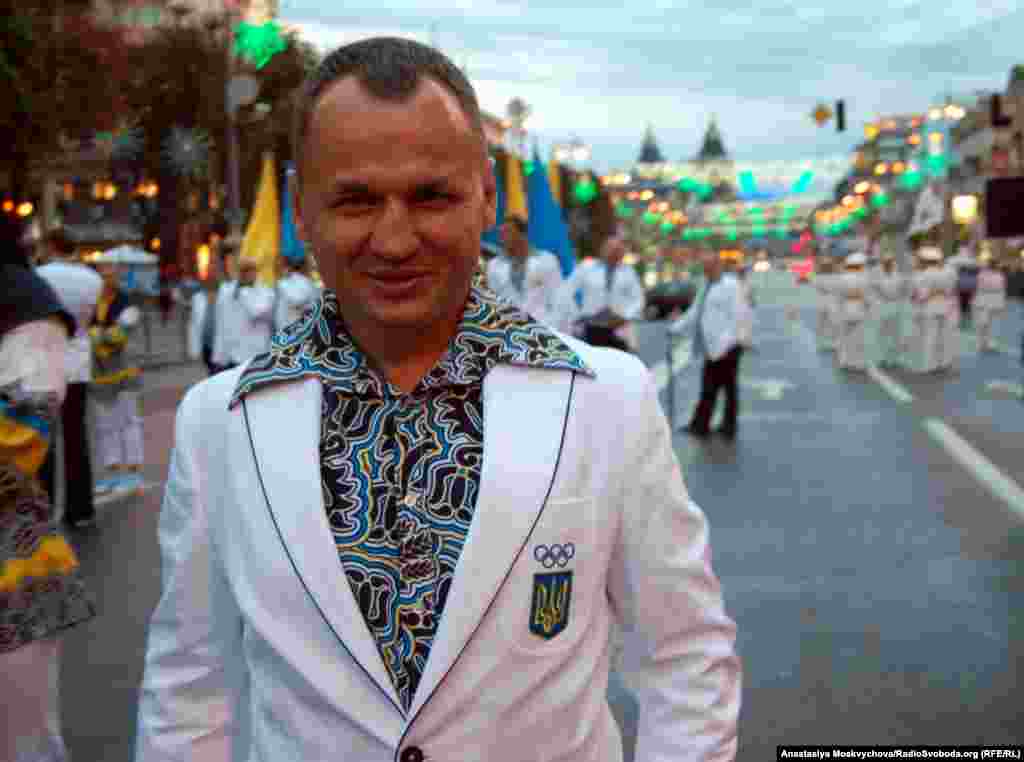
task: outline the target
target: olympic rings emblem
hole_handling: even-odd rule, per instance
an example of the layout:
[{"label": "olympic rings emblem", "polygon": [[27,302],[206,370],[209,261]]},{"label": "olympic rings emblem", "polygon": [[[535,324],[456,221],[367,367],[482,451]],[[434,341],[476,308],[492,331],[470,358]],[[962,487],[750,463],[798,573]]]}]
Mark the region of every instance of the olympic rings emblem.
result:
[{"label": "olympic rings emblem", "polygon": [[564,568],[575,555],[575,545],[570,542],[563,545],[556,543],[549,546],[542,544],[535,547],[534,554],[534,559],[542,564],[545,569],[550,569],[557,565],[560,568]]}]

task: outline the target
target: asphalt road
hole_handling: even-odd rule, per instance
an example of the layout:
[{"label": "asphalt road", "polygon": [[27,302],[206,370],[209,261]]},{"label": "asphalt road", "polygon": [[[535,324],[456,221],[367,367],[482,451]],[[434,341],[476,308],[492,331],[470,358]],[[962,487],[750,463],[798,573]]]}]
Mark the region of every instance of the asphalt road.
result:
[{"label": "asphalt road", "polygon": [[[831,356],[814,349],[812,292],[781,274],[769,274],[760,285],[754,350],[742,358],[740,438],[700,442],[678,433],[676,444],[691,495],[709,516],[716,569],[721,578],[729,611],[737,621],[745,672],[739,760],[772,760],[778,744],[988,744],[1024,742],[1022,669],[1024,650],[1024,466],[1018,454],[1024,424],[1019,347],[1024,311],[1017,303],[998,330],[1006,352],[978,356],[968,333],[959,371],[949,377],[851,376],[834,369]],[[146,396],[147,477],[155,486],[145,495],[104,505],[96,531],[76,537],[84,570],[99,600],[100,617],[67,633],[61,683],[66,740],[76,762],[127,762],[130,758],[146,624],[160,589],[155,527],[175,406],[190,370],[160,375]],[[674,352],[676,424],[684,425],[699,391],[699,369],[682,343]],[[664,324],[640,325],[641,353],[667,390]],[[610,698],[624,730],[628,760],[635,742],[637,710],[621,677],[613,675]]]}]

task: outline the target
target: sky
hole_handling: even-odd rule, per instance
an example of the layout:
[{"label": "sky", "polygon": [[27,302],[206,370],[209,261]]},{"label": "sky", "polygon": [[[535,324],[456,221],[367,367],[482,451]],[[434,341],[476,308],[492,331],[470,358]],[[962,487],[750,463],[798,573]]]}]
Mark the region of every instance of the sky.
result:
[{"label": "sky", "polygon": [[[323,52],[367,36],[394,35],[435,44],[467,71],[484,109],[501,117],[513,96],[523,98],[533,110],[526,126],[545,153],[553,143],[578,137],[592,149],[592,166],[602,172],[629,168],[636,159],[646,126],[651,124],[664,155],[674,162],[694,157],[710,118],[716,117],[727,148],[735,158],[760,161],[811,159],[848,152],[862,139],[864,124],[883,115],[915,113],[941,102],[947,93],[967,99],[980,90],[1004,90],[1011,66],[1024,62],[1024,49],[1014,55],[1024,36],[1024,0],[755,0],[641,0],[627,5],[617,0],[529,2],[525,0],[346,0],[280,0],[280,17]],[[819,102],[833,103],[841,97],[846,103],[847,132],[837,133],[833,124],[819,128],[809,116]]]}]

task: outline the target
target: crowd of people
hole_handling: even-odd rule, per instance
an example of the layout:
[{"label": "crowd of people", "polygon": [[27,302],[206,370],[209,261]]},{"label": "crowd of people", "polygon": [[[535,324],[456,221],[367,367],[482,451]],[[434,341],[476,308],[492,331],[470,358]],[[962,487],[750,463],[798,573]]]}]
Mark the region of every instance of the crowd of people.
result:
[{"label": "crowd of people", "polygon": [[[964,316],[957,269],[943,259],[942,251],[932,246],[922,246],[916,251],[914,268],[911,273],[899,273],[893,256],[881,257],[878,267],[869,269],[865,253],[853,253],[840,264],[824,258],[819,261],[815,282],[817,293],[817,333],[819,349],[835,352],[837,366],[848,371],[865,371],[871,367],[899,367],[915,373],[943,373],[956,367],[960,351],[959,330]],[[979,351],[994,351],[993,323],[1006,308],[1006,279],[1003,272],[980,261],[976,289],[970,305]]]}]

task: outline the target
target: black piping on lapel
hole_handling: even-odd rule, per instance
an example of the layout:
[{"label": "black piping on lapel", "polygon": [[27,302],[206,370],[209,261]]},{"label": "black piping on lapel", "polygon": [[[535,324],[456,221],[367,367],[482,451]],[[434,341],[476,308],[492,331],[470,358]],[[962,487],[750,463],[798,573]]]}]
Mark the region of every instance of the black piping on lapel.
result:
[{"label": "black piping on lapel", "polygon": [[563,429],[557,457],[549,486],[545,495],[544,502],[531,528],[502,581],[473,631],[467,640],[466,644],[453,661],[448,670],[438,682],[434,689],[414,716],[410,718],[400,740],[396,753],[395,762],[399,762],[398,755],[403,746],[405,739],[412,728],[417,717],[426,707],[458,663],[465,650],[493,606],[496,599],[506,583],[517,561],[528,544],[534,530],[547,507],[547,503],[557,477],[565,440],[572,404],[577,371],[573,370],[563,423]]},{"label": "black piping on lapel", "polygon": [[352,653],[330,623],[316,599],[311,593],[296,565],[291,552],[283,537],[267,493],[256,451],[245,399],[242,398],[242,408],[255,466],[260,486],[266,502],[269,514],[277,532],[282,545],[295,573],[311,601],[340,644],[368,679],[404,719],[406,715],[400,706],[380,686],[365,667]]}]

